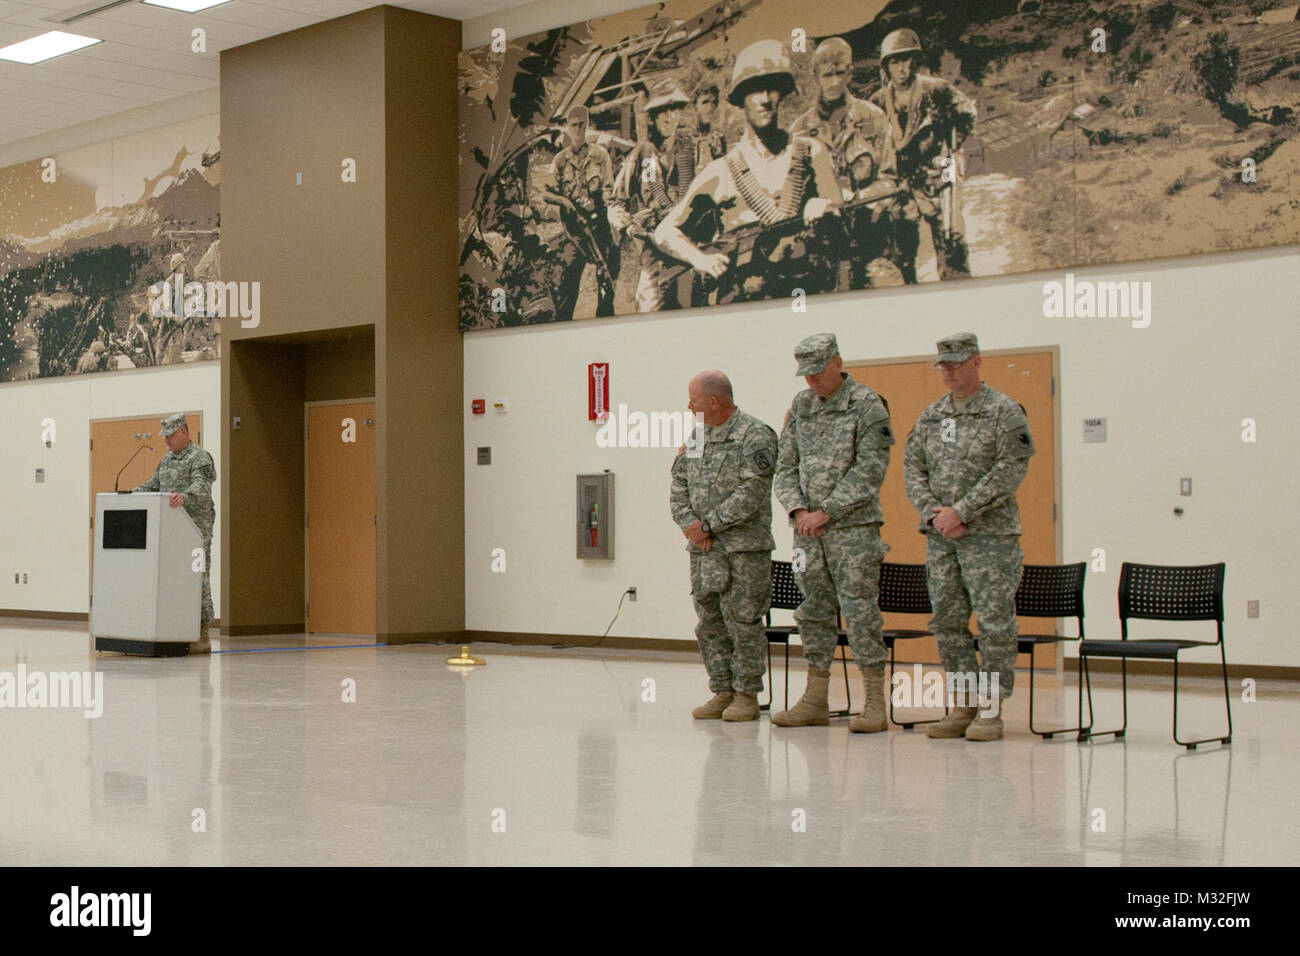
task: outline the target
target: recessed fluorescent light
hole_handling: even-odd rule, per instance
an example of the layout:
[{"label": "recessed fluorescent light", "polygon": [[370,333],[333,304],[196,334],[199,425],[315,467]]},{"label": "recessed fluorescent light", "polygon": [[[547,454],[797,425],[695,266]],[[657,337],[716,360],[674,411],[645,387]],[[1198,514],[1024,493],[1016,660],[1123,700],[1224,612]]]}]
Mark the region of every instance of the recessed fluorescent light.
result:
[{"label": "recessed fluorescent light", "polygon": [[142,0],[147,4],[172,9],[183,12],[191,13],[201,11],[229,1],[230,0]]},{"label": "recessed fluorescent light", "polygon": [[0,59],[5,59],[30,65],[101,42],[99,39],[58,31],[51,31],[0,49]]}]

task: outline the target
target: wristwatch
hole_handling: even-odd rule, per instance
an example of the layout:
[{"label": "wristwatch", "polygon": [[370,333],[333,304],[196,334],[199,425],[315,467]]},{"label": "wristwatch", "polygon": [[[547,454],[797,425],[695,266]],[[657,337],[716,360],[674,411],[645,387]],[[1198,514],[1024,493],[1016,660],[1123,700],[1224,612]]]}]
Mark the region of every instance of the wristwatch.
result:
[{"label": "wristwatch", "polygon": [[711,534],[711,528],[707,520],[701,520],[701,531],[706,534]]}]

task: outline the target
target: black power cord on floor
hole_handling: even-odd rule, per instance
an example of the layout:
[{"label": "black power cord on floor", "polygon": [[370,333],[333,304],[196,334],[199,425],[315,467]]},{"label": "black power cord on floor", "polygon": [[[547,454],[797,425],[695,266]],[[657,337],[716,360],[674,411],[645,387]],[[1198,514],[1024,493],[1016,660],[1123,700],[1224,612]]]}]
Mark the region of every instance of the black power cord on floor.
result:
[{"label": "black power cord on floor", "polygon": [[614,615],[605,631],[601,636],[594,644],[552,645],[553,649],[563,649],[575,647],[598,647],[609,633],[621,610],[622,605],[627,596],[633,593],[633,588],[627,588],[622,594]]}]

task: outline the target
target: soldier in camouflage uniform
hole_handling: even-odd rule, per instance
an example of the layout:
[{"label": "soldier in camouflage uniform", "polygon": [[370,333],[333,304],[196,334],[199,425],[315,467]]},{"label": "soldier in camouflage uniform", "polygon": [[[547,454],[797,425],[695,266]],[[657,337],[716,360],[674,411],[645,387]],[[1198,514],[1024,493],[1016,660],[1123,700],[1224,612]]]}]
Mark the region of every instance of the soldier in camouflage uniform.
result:
[{"label": "soldier in camouflage uniform", "polygon": [[717,283],[718,303],[773,297],[789,297],[797,288],[808,292],[833,290],[837,278],[838,258],[824,254],[843,235],[838,212],[842,198],[826,145],[816,138],[788,133],[779,125],[779,104],[797,88],[789,59],[779,40],[760,40],[743,49],[735,61],[728,102],[744,111],[748,128],[738,142],[697,174],[688,191],[658,225],[653,236],[658,248],[694,268],[702,277]]},{"label": "soldier in camouflage uniform", "polygon": [[835,336],[826,333],[809,336],[796,346],[797,371],[810,386],[795,397],[780,436],[774,493],[794,524],[794,573],[804,600],[794,614],[809,665],[807,687],[796,707],[773,716],[774,726],[828,725],[828,674],[837,642],[837,610],[842,610],[847,622],[848,639],[862,676],[865,700],[863,712],[852,719],[850,729],[856,733],[885,731],[884,665],[888,655],[882,637],[883,620],[878,605],[880,564],[889,549],[879,535],[883,517],[879,494],[894,442],[887,405],[877,393],[844,374]]},{"label": "soldier in camouflage uniform", "polygon": [[725,133],[718,121],[719,97],[719,90],[716,85],[708,84],[697,89],[694,94],[694,109],[696,117],[696,157],[695,170],[701,170],[714,160],[722,157],[726,154],[728,147]]},{"label": "soldier in camouflage uniform", "polygon": [[[812,67],[821,91],[818,102],[793,123],[791,134],[816,137],[829,148],[836,177],[846,201],[864,198],[871,187],[893,186],[896,174],[888,162],[893,156],[888,150],[889,122],[883,110],[869,101],[854,96],[847,86],[852,72],[852,50],[842,37],[830,37],[820,43],[813,55]],[[874,285],[902,285],[901,276],[887,258],[892,248],[890,238],[895,226],[890,213],[897,204],[891,199],[846,209],[847,245],[843,248],[839,288],[861,289]]]},{"label": "soldier in camouflage uniform", "polygon": [[1023,555],[1019,545],[1020,524],[1016,492],[1026,474],[1034,448],[1025,413],[1013,399],[981,382],[979,346],[974,333],[958,333],[938,342],[938,364],[951,393],[925,409],[907,441],[904,461],[907,496],[921,515],[921,531],[926,534],[929,593],[935,614],[928,626],[935,635],[950,687],[967,683],[978,667],[969,623],[972,609],[978,619],[980,655],[984,661],[975,683],[991,696],[996,685],[998,701],[988,703],[995,713],[976,716],[978,707],[956,705],[944,719],[927,727],[929,737],[995,740],[1002,737],[1001,702],[1013,694],[1018,633],[1014,597],[1021,578]]},{"label": "soldier in camouflage uniform", "polygon": [[693,711],[695,719],[757,720],[766,664],[766,642],[763,621],[771,600],[771,488],[778,441],[771,427],[735,407],[730,382],[721,371],[709,370],[699,373],[689,384],[689,407],[703,422],[673,462],[670,503],[673,519],[688,540],[693,601],[698,619],[696,634],[714,697]]},{"label": "soldier in camouflage uniform", "polygon": [[695,143],[682,124],[690,100],[678,86],[668,84],[646,103],[645,112],[649,121],[648,138],[629,152],[614,182],[609,218],[616,232],[641,240],[640,266],[635,295],[637,310],[644,313],[682,307],[689,294],[692,276],[679,270],[670,278],[665,278],[676,261],[664,255],[653,243],[652,232],[662,218],[685,192],[695,174]]},{"label": "soldier in camouflage uniform", "polygon": [[602,258],[611,280],[607,283],[602,281],[597,267],[597,317],[612,316],[614,312],[614,281],[619,271],[619,246],[614,242],[607,207],[613,180],[611,159],[606,149],[597,143],[587,143],[586,134],[590,119],[589,110],[581,105],[571,108],[567,115],[569,145],[560,150],[554,161],[555,193],[573,205],[571,220],[576,217],[586,224],[595,246],[585,245],[585,237],[575,234],[570,224],[566,224],[566,233],[558,237],[551,253],[564,265],[563,277],[555,293],[556,317],[561,320],[572,320],[579,295],[584,270],[595,254]]},{"label": "soldier in camouflage uniform", "polygon": [[912,192],[902,207],[896,224],[899,266],[907,283],[916,283],[915,261],[920,245],[920,223],[923,218],[929,226],[940,279],[969,275],[968,253],[959,203],[952,201],[951,233],[945,237],[943,206],[945,190],[951,202],[955,189],[953,181],[944,179],[945,166],[951,164],[955,173],[959,157],[958,150],[975,125],[977,112],[975,102],[942,77],[917,74],[923,48],[915,31],[901,28],[884,37],[881,48],[882,86],[870,100],[884,111],[889,125],[890,164]]},{"label": "soldier in camouflage uniform", "polygon": [[[695,138],[696,152],[695,171],[702,171],[712,162],[725,156],[728,150],[727,138],[719,112],[720,92],[716,85],[710,84],[697,88],[694,94],[694,109],[696,117],[696,131]],[[712,291],[698,272],[691,272],[692,282],[690,305],[696,307],[712,304]]]},{"label": "soldier in camouflage uniform", "polygon": [[161,420],[160,431],[170,450],[159,463],[153,476],[146,482],[132,490],[139,492],[171,492],[170,507],[184,507],[202,536],[204,552],[204,568],[202,576],[199,642],[190,644],[190,653],[206,653],[210,650],[209,629],[214,613],[210,587],[211,546],[215,517],[215,512],[211,491],[216,478],[215,466],[211,455],[191,441],[184,413],[176,413]]}]

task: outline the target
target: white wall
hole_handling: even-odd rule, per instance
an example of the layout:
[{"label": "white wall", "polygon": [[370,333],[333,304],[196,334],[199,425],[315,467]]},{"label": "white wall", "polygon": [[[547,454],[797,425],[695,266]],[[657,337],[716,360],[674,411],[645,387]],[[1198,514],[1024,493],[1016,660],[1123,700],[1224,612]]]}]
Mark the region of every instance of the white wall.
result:
[{"label": "white wall", "polygon": [[[220,364],[212,361],[185,366],[100,373],[0,385],[0,484],[5,504],[0,510],[0,608],[85,613],[89,611],[90,421],[100,419],[169,414],[178,410],[202,410],[204,417],[203,444],[220,467]],[[211,585],[220,615],[220,521],[213,542]],[[54,418],[57,437],[48,450],[42,440],[42,420]],[[14,584],[15,571],[28,573],[28,584]],[[35,483],[36,468],[45,468],[45,483]],[[219,485],[214,486],[214,501],[220,515],[221,502]]]},{"label": "white wall", "polygon": [[[847,361],[932,354],[936,339],[955,330],[974,330],[985,349],[1060,345],[1063,561],[1091,560],[1093,548],[1106,549],[1107,571],[1088,575],[1088,636],[1117,638],[1116,592],[1120,562],[1185,563],[1227,561],[1226,626],[1229,659],[1236,663],[1300,666],[1300,645],[1291,633],[1300,605],[1294,583],[1300,514],[1294,504],[1300,430],[1296,385],[1296,324],[1300,316],[1300,254],[1292,247],[1071,271],[1080,279],[1151,281],[1153,312],[1150,328],[1134,329],[1127,319],[1044,319],[1042,283],[1065,278],[1062,272],[813,297],[805,314],[793,314],[787,303],[769,303],[466,334],[465,357],[467,629],[600,635],[626,586],[638,586],[639,602],[626,604],[610,635],[690,640],[694,625],[682,538],[668,514],[669,468],[675,449],[600,449],[586,415],[586,365],[611,362],[612,403],[647,412],[683,409],[689,377],[704,368],[719,367],[732,377],[739,406],[778,427],[801,381],[794,377],[793,345],[807,333],[834,331]],[[584,562],[574,558],[575,474],[607,469],[616,473],[616,559]],[[574,5],[546,2],[465,22],[465,46],[481,45],[495,25],[514,36],[634,5],[615,1]],[[1082,418],[1107,417],[1110,437],[1104,445],[1082,443]],[[470,399],[508,397],[508,415],[471,416]],[[777,557],[789,555],[790,531],[776,518]],[[1247,416],[1257,421],[1258,442],[1242,443],[1240,425]],[[491,572],[491,551],[506,549],[507,572]],[[477,446],[492,446],[492,466],[475,465]],[[1245,619],[1247,598],[1263,602],[1260,620]],[[1178,479],[1194,478],[1194,497],[1178,497]],[[1149,623],[1140,633],[1173,637],[1171,629]],[[890,468],[902,467],[900,443]],[[913,422],[893,423],[902,437]]]}]

